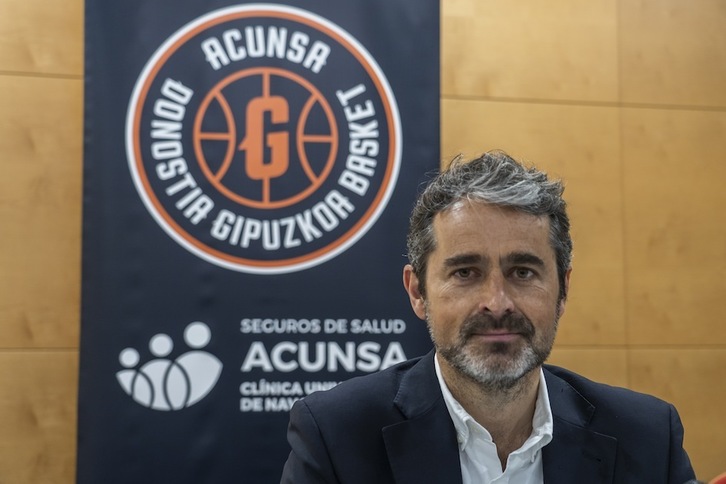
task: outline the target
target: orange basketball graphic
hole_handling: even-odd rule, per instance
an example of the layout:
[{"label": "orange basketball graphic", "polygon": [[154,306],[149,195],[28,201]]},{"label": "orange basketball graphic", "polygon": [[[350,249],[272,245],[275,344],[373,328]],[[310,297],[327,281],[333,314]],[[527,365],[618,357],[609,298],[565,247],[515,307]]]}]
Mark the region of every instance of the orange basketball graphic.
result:
[{"label": "orange basketball graphic", "polygon": [[[249,207],[265,209],[284,207],[298,202],[317,190],[331,172],[338,147],[338,135],[335,117],[328,102],[310,82],[290,72],[273,68],[255,68],[238,72],[226,78],[210,90],[197,113],[194,126],[194,146],[196,156],[205,175],[218,190],[232,200]],[[269,92],[272,77],[287,79],[304,88],[308,96],[296,124],[297,146],[290,146],[290,133],[283,131],[264,132],[262,117],[269,112],[273,123],[290,121],[289,104],[286,98]],[[233,114],[233,108],[224,95],[224,88],[241,79],[258,78],[262,95],[251,98],[245,108],[245,119],[246,133],[241,141],[237,139],[239,134]],[[284,176],[288,172],[292,149],[296,150],[295,155],[308,182],[306,187],[293,195],[276,199],[271,192],[271,180]],[[246,152],[244,172],[249,179],[258,180],[262,186],[262,197],[256,200],[235,191],[235,187],[226,186],[223,179],[237,158],[241,158],[240,151]],[[217,103],[223,113],[227,127],[225,131],[215,132],[203,131],[203,120],[212,103]],[[214,171],[207,162],[203,147],[204,141],[217,141],[226,144],[223,160]],[[305,127],[310,111],[317,106],[325,115],[328,131],[324,133],[305,133]],[[327,154],[320,164],[323,168],[316,170],[308,157],[305,147],[309,142],[329,145]],[[265,152],[266,147],[270,152],[268,156]]]}]

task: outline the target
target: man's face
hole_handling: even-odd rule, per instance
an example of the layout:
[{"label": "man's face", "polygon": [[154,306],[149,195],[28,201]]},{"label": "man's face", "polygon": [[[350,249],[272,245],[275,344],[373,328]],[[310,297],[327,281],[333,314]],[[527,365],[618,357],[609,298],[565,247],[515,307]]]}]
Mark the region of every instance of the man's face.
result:
[{"label": "man's face", "polygon": [[477,202],[462,201],[434,218],[433,225],[437,248],[429,255],[426,277],[426,297],[420,295],[418,281],[409,265],[404,270],[404,282],[414,310],[419,317],[426,320],[442,365],[464,374],[492,389],[509,388],[525,374],[541,365],[549,354],[554,342],[558,320],[564,309],[564,301],[559,301],[559,287],[555,253],[549,241],[549,219]]}]

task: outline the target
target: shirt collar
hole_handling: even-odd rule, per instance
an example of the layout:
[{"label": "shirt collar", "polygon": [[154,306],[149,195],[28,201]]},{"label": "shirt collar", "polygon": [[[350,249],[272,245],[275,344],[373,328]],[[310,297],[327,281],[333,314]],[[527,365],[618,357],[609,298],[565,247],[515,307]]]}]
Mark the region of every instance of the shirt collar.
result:
[{"label": "shirt collar", "polygon": [[[539,371],[540,378],[537,398],[532,423],[533,430],[528,439],[517,452],[523,452],[528,451],[532,453],[533,459],[535,453],[551,441],[553,432],[553,417],[547,390],[547,385],[541,367]],[[473,429],[479,429],[478,433],[485,441],[492,442],[491,434],[473,418],[453,396],[447,386],[443,378],[437,356],[434,353],[435,372],[448,410],[453,422],[457,435],[460,451],[466,447]]]}]

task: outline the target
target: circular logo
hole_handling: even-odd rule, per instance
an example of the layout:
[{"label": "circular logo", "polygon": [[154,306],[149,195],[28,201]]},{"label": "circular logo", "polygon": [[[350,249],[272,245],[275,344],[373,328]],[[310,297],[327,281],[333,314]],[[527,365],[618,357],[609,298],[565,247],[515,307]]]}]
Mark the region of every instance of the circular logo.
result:
[{"label": "circular logo", "polygon": [[195,20],[178,30],[152,56],[138,79],[128,108],[126,142],[129,165],[136,188],[155,221],[178,243],[196,255],[219,266],[244,272],[268,274],[303,270],[333,258],[348,249],[368,231],[386,207],[396,183],[400,166],[401,134],[397,105],[387,81],[373,58],[349,33],[327,20],[301,9],[276,5],[258,4],[220,9]]}]

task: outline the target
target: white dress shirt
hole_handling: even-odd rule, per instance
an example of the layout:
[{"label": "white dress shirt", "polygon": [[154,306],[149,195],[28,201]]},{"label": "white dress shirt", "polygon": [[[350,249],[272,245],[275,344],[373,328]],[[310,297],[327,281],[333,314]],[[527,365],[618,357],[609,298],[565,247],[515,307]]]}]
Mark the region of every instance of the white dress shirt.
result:
[{"label": "white dress shirt", "polygon": [[543,484],[542,454],[540,450],[552,440],[553,418],[547,392],[547,388],[543,372],[540,369],[540,382],[532,423],[533,431],[521,447],[510,454],[507,461],[506,468],[503,472],[496,447],[489,432],[471,417],[470,415],[452,395],[443,379],[437,357],[434,355],[436,374],[457,434],[463,484]]}]

